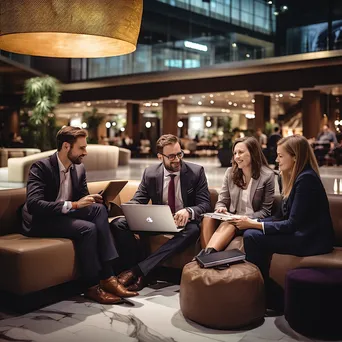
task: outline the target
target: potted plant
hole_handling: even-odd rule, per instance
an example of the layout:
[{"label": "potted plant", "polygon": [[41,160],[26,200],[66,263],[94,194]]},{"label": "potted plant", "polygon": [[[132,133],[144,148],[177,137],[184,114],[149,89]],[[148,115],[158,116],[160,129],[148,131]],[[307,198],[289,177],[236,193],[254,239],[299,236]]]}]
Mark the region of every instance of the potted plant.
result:
[{"label": "potted plant", "polygon": [[88,141],[90,143],[98,143],[99,138],[98,135],[98,128],[104,118],[101,114],[98,113],[98,109],[94,107],[91,111],[87,111],[83,113],[83,118],[84,120],[87,124],[89,136]]},{"label": "potted plant", "polygon": [[227,116],[224,120],[224,125],[223,138],[218,151],[218,157],[220,161],[222,167],[227,167],[231,166],[232,154],[232,141],[231,124],[232,118]]},{"label": "potted plant", "polygon": [[[42,151],[51,149],[55,147],[56,124],[55,117],[53,110],[59,101],[61,90],[58,80],[50,76],[46,76],[42,77],[29,78],[25,83],[24,90],[24,102],[32,109],[28,113],[27,127],[26,128],[31,131],[30,133],[35,136],[35,141],[36,147],[40,148]],[[25,132],[25,127],[23,127],[23,131]]]}]

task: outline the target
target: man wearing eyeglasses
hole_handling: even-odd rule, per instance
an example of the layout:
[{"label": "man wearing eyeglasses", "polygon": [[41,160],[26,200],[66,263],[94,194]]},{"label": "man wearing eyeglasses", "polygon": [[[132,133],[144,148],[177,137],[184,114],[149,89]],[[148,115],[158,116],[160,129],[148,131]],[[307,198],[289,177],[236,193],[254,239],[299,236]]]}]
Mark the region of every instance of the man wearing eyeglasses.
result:
[{"label": "man wearing eyeglasses", "polygon": [[[156,267],[173,255],[185,249],[198,238],[200,231],[199,226],[202,214],[211,210],[209,193],[206,176],[202,166],[183,161],[184,153],[181,149],[179,138],[170,134],[160,136],[157,142],[157,156],[161,163],[145,169],[139,188],[129,203],[146,204],[151,200],[153,204],[168,204],[174,214],[175,223],[179,227],[185,227],[156,251],[130,269],[123,272],[118,276],[118,280],[131,291],[138,291],[147,285],[146,276]],[[112,228],[119,252],[120,258],[126,259],[127,263],[138,258],[135,239],[133,234],[129,229],[126,219],[121,218],[112,222]]]}]

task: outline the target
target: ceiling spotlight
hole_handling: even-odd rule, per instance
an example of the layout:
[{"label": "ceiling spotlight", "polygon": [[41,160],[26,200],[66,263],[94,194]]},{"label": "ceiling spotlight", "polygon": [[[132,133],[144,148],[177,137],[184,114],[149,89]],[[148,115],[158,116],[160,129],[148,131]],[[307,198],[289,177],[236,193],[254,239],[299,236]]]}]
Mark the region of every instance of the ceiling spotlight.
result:
[{"label": "ceiling spotlight", "polygon": [[268,3],[270,5],[274,4],[273,3],[273,1],[269,0]]},{"label": "ceiling spotlight", "polygon": [[151,128],[152,125],[150,121],[147,121],[145,124],[146,129],[147,128]]},{"label": "ceiling spotlight", "polygon": [[208,128],[212,126],[212,122],[210,121],[206,121],[206,127],[208,127]]},{"label": "ceiling spotlight", "polygon": [[215,102],[216,101],[212,100],[211,99],[210,104],[214,104]]},{"label": "ceiling spotlight", "polygon": [[111,123],[110,122],[106,122],[105,126],[107,127],[105,128],[110,128],[111,127]]},{"label": "ceiling spotlight", "polygon": [[245,117],[248,119],[254,119],[255,118],[255,114],[253,113],[249,113],[245,114]]},{"label": "ceiling spotlight", "polygon": [[236,43],[232,43],[232,47],[235,48],[237,47],[237,44]]},{"label": "ceiling spotlight", "polygon": [[215,96],[212,94],[209,95],[211,98]]},{"label": "ceiling spotlight", "polygon": [[125,128],[123,127],[119,130],[122,132],[126,131],[125,130]]},{"label": "ceiling spotlight", "polygon": [[233,106],[236,107],[237,107],[237,103],[234,103]]},{"label": "ceiling spotlight", "polygon": [[198,101],[198,105],[202,105],[202,102],[200,101]]},{"label": "ceiling spotlight", "polygon": [[288,6],[285,5],[281,7],[282,11],[287,11],[288,10]]},{"label": "ceiling spotlight", "polygon": [[113,123],[112,121],[112,126],[115,127],[117,123],[114,121]]},{"label": "ceiling spotlight", "polygon": [[250,54],[247,53],[246,56],[246,58],[250,58]]},{"label": "ceiling spotlight", "polygon": [[183,121],[178,121],[177,126],[180,128],[182,128],[184,124]]},{"label": "ceiling spotlight", "polygon": [[229,101],[228,104],[231,105],[233,104],[232,101]]},{"label": "ceiling spotlight", "polygon": [[230,93],[233,97],[235,93],[233,92]]},{"label": "ceiling spotlight", "polygon": [[254,103],[255,103],[255,99],[252,99],[251,102]]},{"label": "ceiling spotlight", "polygon": [[87,123],[85,122],[84,121],[81,125],[82,128],[85,129],[87,128]]},{"label": "ceiling spotlight", "polygon": [[274,13],[275,16],[279,15],[279,13],[280,12],[276,11]]}]

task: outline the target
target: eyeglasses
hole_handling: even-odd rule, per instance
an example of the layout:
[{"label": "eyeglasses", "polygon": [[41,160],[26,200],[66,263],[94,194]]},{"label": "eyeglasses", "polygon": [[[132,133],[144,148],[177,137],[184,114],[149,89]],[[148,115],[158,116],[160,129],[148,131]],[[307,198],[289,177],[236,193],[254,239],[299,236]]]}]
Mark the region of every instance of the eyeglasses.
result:
[{"label": "eyeglasses", "polygon": [[160,154],[167,158],[171,161],[173,161],[177,158],[176,157],[179,159],[182,159],[184,157],[184,153],[185,152],[181,151],[176,154],[164,155],[166,154],[160,153]]}]

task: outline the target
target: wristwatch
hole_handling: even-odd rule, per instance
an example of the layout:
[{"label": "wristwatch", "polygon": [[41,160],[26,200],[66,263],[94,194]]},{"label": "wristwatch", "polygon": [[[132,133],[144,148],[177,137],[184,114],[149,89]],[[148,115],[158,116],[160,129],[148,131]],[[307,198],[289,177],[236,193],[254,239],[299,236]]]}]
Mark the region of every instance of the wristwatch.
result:
[{"label": "wristwatch", "polygon": [[188,207],[185,208],[189,214],[190,218],[192,218],[192,210]]}]

